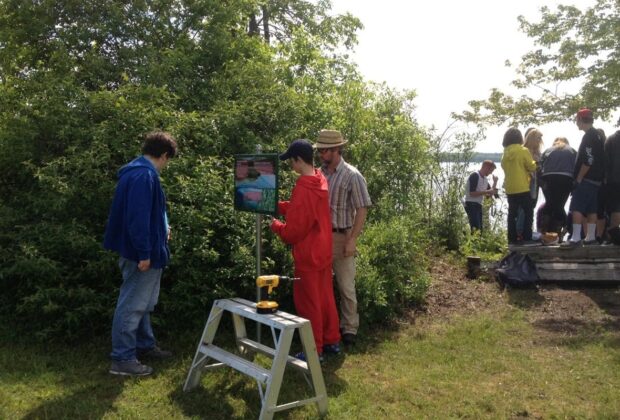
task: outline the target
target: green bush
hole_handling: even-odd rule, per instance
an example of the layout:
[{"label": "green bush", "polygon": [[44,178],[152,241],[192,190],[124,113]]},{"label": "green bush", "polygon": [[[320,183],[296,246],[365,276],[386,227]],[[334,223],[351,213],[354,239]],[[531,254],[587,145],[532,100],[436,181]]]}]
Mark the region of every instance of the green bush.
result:
[{"label": "green bush", "polygon": [[[0,147],[0,288],[0,315],[19,331],[36,331],[28,337],[71,340],[108,332],[121,280],[115,254],[102,250],[101,243],[119,168],[140,153],[143,133],[156,129],[170,131],[179,141],[180,155],[162,175],[170,208],[172,261],[164,275],[158,316],[152,321],[176,332],[203,323],[213,299],[236,296],[252,298],[255,294],[255,216],[232,210],[232,156],[236,153],[252,153],[260,143],[264,151],[281,151],[293,138],[314,138],[321,127],[339,128],[349,140],[345,157],[365,174],[375,206],[370,211],[367,230],[361,240],[359,294],[369,322],[399,314],[403,307],[422,298],[425,288],[426,203],[430,194],[425,177],[430,168],[427,135],[412,118],[414,94],[364,82],[341,49],[353,43],[359,22],[351,16],[326,17],[327,2],[290,2],[270,16],[278,22],[277,42],[272,44],[246,33],[248,15],[259,10],[253,2],[224,3],[171,0],[120,4],[105,1],[93,6],[83,2],[60,7],[56,1],[0,2]],[[264,237],[263,272],[291,273],[290,251],[268,232]],[[284,170],[283,197],[287,197],[294,177]],[[291,296],[288,286],[278,291],[285,300]]]},{"label": "green bush", "polygon": [[421,229],[402,216],[386,222],[378,222],[368,225],[360,239],[358,249],[356,282],[358,293],[358,308],[361,317],[368,323],[380,323],[402,314],[405,309],[423,300],[430,281],[427,270],[428,263],[425,251],[429,245],[425,230]]}]

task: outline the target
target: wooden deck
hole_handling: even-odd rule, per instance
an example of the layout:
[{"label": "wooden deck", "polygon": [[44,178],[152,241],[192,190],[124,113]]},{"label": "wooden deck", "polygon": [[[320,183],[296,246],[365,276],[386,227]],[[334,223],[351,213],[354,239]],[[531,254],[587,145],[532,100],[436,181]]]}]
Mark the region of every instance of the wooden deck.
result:
[{"label": "wooden deck", "polygon": [[509,247],[510,251],[516,251],[520,253],[529,255],[535,262],[541,282],[620,282],[620,246],[596,246],[578,247],[566,249],[558,246],[538,246],[534,247],[514,246]]}]

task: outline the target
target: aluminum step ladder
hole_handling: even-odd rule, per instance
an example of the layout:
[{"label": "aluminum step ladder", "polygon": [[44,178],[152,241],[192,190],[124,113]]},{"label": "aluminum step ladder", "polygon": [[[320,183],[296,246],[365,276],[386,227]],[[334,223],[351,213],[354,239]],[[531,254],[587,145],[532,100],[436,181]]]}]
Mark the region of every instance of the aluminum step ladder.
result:
[{"label": "aluminum step ladder", "polygon": [[[219,367],[228,366],[255,379],[257,383],[262,406],[259,419],[272,419],[276,412],[316,402],[320,416],[326,415],[328,406],[327,394],[310,322],[306,319],[281,311],[271,314],[257,314],[256,303],[240,298],[218,300],[214,302],[186,380],[182,390],[188,391],[198,386],[203,371]],[[314,397],[278,405],[277,402],[286,366],[301,370],[314,393]],[[237,347],[241,356],[232,353],[214,345],[213,341],[224,312],[231,312]],[[246,318],[270,327],[274,344],[273,348],[247,338],[245,323]],[[307,362],[288,356],[295,330],[298,330]],[[242,356],[251,357],[259,352],[273,359],[271,369],[267,369]],[[213,363],[207,364],[212,359]]]}]

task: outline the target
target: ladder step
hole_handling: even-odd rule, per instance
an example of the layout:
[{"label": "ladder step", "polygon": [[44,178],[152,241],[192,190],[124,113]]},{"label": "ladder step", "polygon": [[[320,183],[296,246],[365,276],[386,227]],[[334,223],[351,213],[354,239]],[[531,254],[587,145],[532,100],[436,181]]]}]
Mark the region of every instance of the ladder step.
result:
[{"label": "ladder step", "polygon": [[[275,350],[272,348],[247,338],[241,338],[237,340],[241,344],[246,348],[251,349],[255,351],[273,358],[275,357]],[[308,372],[308,366],[306,362],[289,355],[287,357],[287,364],[295,368],[304,372]]]},{"label": "ladder step", "polygon": [[199,351],[211,358],[227,365],[240,372],[252,377],[261,383],[267,383],[271,376],[269,371],[255,364],[250,361],[211,344],[202,344]]}]

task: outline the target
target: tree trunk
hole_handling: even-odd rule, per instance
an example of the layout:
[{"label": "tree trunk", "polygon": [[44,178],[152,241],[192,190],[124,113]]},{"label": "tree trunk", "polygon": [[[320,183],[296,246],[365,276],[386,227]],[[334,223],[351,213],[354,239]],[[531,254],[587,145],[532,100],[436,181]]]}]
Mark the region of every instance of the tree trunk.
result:
[{"label": "tree trunk", "polygon": [[259,30],[259,29],[255,14],[251,14],[249,22],[248,34],[251,36],[256,36],[260,35]]},{"label": "tree trunk", "polygon": [[263,32],[264,38],[267,44],[271,43],[270,42],[270,37],[269,20],[270,18],[269,11],[266,5],[263,5],[262,8],[263,19],[262,20],[263,28]]}]

